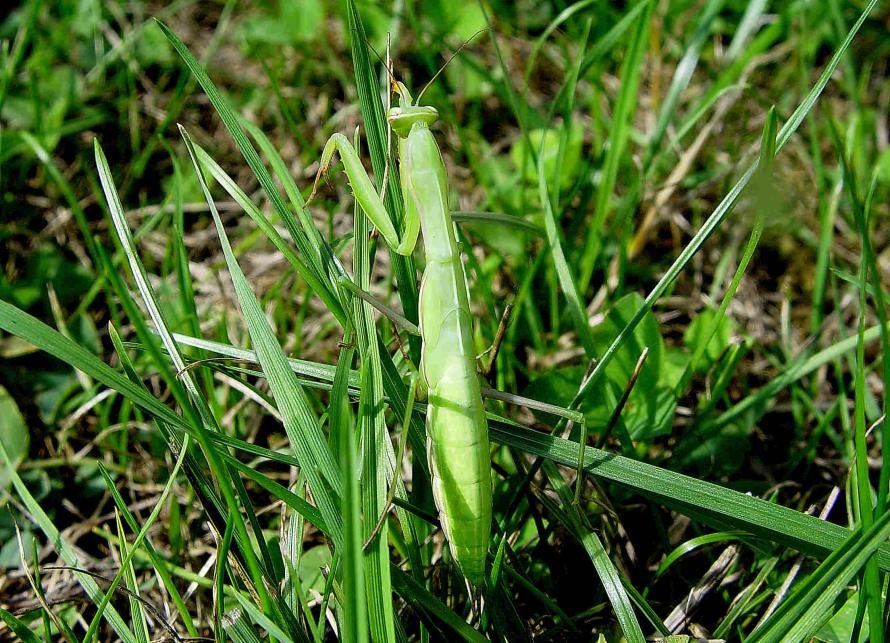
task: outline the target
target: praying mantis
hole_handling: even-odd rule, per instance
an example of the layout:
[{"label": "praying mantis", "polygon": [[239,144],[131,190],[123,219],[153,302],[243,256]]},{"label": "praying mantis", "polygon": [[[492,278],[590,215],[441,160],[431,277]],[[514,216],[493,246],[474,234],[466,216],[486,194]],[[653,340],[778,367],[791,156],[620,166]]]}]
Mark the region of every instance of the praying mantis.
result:
[{"label": "praying mantis", "polygon": [[447,200],[447,179],[444,161],[429,126],[439,118],[435,107],[420,105],[413,97],[403,82],[393,81],[393,89],[399,97],[399,105],[388,110],[387,121],[398,138],[399,174],[405,205],[404,231],[399,236],[354,147],[344,135],[337,132],[325,143],[317,179],[329,169],[335,151],[339,154],[356,200],[389,246],[402,255],[411,255],[422,228],[426,264],[419,295],[419,328],[422,340],[420,374],[427,398],[427,452],[431,464],[433,496],[451,554],[467,581],[477,587],[484,584],[491,521],[492,497],[488,430],[472,339],[472,321],[466,277]]}]

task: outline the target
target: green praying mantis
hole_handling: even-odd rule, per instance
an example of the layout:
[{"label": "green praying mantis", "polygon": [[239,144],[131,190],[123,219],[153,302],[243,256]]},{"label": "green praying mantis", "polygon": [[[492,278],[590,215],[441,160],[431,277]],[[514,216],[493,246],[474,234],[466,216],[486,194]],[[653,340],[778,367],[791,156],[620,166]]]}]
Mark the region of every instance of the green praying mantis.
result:
[{"label": "green praying mantis", "polygon": [[[453,558],[471,587],[483,587],[492,518],[492,498],[490,448],[483,396],[556,415],[582,427],[582,446],[586,441],[586,420],[580,412],[482,386],[477,372],[467,280],[452,214],[448,207],[448,184],[444,161],[430,127],[440,116],[435,108],[419,104],[424,93],[445,67],[441,67],[415,100],[405,84],[395,80],[387,63],[393,91],[399,96],[399,105],[388,110],[387,121],[398,140],[399,176],[405,209],[403,232],[399,235],[353,144],[342,133],[334,133],[324,146],[316,179],[308,203],[316,193],[320,178],[327,173],[337,152],[356,200],[386,243],[400,255],[411,255],[422,230],[426,264],[419,295],[419,328],[381,304],[346,279],[341,282],[347,289],[366,300],[399,325],[419,334],[422,340],[419,378],[426,401],[427,454],[431,467],[434,502]],[[486,371],[493,363],[512,305],[506,306]],[[578,474],[576,480],[576,501],[579,494],[584,447],[578,447]],[[450,63],[468,41],[445,64]]]},{"label": "green praying mantis", "polygon": [[387,121],[398,138],[399,173],[405,206],[404,231],[399,236],[354,147],[344,135],[336,132],[324,146],[318,177],[328,170],[335,152],[339,154],[355,198],[388,245],[401,255],[411,255],[422,228],[426,263],[419,296],[419,329],[422,341],[420,371],[427,398],[427,449],[432,472],[433,496],[452,556],[469,583],[475,586],[483,585],[491,522],[492,498],[488,430],[472,339],[472,325],[467,282],[454,226],[447,203],[447,179],[444,161],[429,126],[439,118],[436,108],[419,105],[403,83],[393,81],[393,88],[399,97],[399,105],[388,110]]}]

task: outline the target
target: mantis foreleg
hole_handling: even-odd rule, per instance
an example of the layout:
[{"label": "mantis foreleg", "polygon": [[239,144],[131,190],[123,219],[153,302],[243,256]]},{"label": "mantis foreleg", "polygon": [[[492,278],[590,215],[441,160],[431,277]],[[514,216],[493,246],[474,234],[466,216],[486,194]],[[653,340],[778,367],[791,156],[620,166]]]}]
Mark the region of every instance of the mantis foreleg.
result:
[{"label": "mantis foreleg", "polygon": [[343,134],[335,133],[328,140],[323,150],[318,171],[310,198],[316,193],[319,181],[322,175],[327,173],[333,158],[333,154],[337,152],[342,160],[347,178],[352,189],[356,200],[389,246],[402,255],[410,255],[415,247],[420,228],[420,221],[410,210],[406,212],[404,232],[400,238],[380,196],[376,191],[354,147]]}]

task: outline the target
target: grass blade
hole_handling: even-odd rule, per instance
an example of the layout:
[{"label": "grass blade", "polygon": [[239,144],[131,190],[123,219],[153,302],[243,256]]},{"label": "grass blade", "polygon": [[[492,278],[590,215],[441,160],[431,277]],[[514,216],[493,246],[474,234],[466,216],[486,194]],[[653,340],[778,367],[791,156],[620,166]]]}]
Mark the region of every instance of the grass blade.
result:
[{"label": "grass blade", "polygon": [[627,50],[624,55],[624,62],[621,75],[621,86],[617,100],[610,130],[609,140],[597,194],[596,204],[581,258],[578,276],[578,286],[581,293],[586,292],[595,268],[600,248],[604,225],[612,200],[619,168],[630,134],[632,118],[636,108],[636,98],[639,89],[642,57],[645,49],[654,2],[648,2],[640,15]]},{"label": "grass blade", "polygon": [[336,294],[336,285],[327,278],[324,268],[318,259],[321,255],[317,248],[313,247],[312,242],[296,225],[270,174],[241,128],[237,116],[215,86],[200,63],[191,53],[179,37],[160,21],[157,22],[167,38],[182,58],[207,95],[247,163],[250,167],[279,216],[284,223],[315,277],[313,284],[318,295],[339,319],[343,317],[343,312]]},{"label": "grass blade", "polygon": [[342,526],[337,503],[341,490],[340,473],[301,385],[292,372],[282,349],[274,335],[262,310],[235,258],[210,192],[201,172],[199,161],[186,131],[181,127],[181,133],[191,156],[215,224],[226,261],[239,303],[259,360],[283,419],[285,430],[303,471],[308,479],[321,513],[330,530],[335,546],[342,542]]},{"label": "grass blade", "polygon": [[[757,167],[756,161],[746,171],[711,214],[664,275],[652,289],[639,309],[601,357],[590,376],[582,383],[570,407],[575,409],[582,398],[598,384],[604,373],[606,367],[614,357],[618,349],[631,335],[636,327],[653,305],[667,290],[717,228],[719,228],[735,207],[743,191],[754,175]],[[777,138],[776,151],[781,150],[798,128],[821,94],[864,21],[877,4],[878,0],[870,0],[828,63],[814,86],[780,130]]]},{"label": "grass blade", "polygon": [[[0,442],[0,465],[5,468],[10,479],[20,498],[36,524],[41,530],[67,566],[73,568],[82,568],[76,551],[61,534],[21,480],[7,454],[2,442]],[[104,610],[103,617],[111,626],[124,643],[139,643],[124,620],[113,606],[109,606]],[[74,576],[92,601],[97,605],[110,599],[99,588],[95,580],[89,575],[73,571]]]},{"label": "grass blade", "polygon": [[853,579],[859,573],[890,534],[890,513],[884,513],[868,530],[859,530],[848,538],[844,544],[829,556],[789,599],[782,603],[776,612],[756,631],[747,640],[753,643],[776,643],[809,640],[832,612],[834,601]]}]

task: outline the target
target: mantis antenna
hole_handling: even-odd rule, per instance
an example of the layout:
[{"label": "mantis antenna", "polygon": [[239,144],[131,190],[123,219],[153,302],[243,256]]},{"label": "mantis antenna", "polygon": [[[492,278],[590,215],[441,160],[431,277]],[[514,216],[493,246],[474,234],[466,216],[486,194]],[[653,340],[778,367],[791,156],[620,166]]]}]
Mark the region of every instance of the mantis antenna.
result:
[{"label": "mantis antenna", "polygon": [[390,37],[387,33],[387,54],[385,58],[380,55],[367,38],[365,38],[365,43],[383,65],[387,72],[391,84],[395,85],[396,81],[391,65],[390,52]]},{"label": "mantis antenna", "polygon": [[415,104],[419,104],[421,97],[447,67],[461,52],[467,46],[479,35],[484,32],[490,30],[490,27],[486,27],[477,31],[466,40],[460,46],[439,69],[423,88],[417,97]]}]

